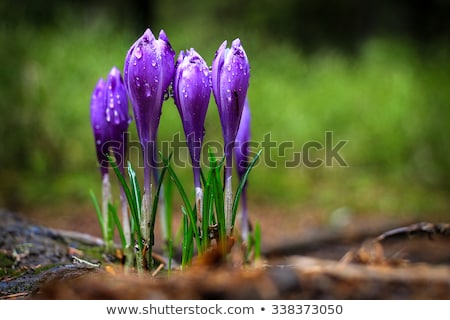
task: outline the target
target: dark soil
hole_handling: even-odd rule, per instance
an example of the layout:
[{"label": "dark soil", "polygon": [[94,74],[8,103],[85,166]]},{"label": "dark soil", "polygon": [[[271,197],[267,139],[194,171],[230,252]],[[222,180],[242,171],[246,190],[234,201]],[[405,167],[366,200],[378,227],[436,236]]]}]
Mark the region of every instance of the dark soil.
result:
[{"label": "dark soil", "polygon": [[102,240],[85,233],[54,229],[34,224],[17,214],[0,209],[0,298],[7,299],[227,299],[450,299],[450,226],[445,224],[415,224],[399,230],[375,241],[376,236],[403,224],[366,224],[354,225],[350,228],[323,230],[319,232],[303,233],[296,237],[274,238],[263,246],[263,259],[249,266],[243,266],[239,263],[213,264],[206,258],[196,260],[190,269],[184,271],[174,270],[168,275],[164,270],[154,277],[147,275],[124,274],[122,267],[111,257],[102,256]]}]

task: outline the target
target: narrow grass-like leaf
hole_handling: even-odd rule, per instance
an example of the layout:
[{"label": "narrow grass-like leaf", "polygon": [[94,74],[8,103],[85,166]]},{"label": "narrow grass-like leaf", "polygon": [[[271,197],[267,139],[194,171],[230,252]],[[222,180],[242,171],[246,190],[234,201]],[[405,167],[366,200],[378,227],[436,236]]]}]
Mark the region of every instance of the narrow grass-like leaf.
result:
[{"label": "narrow grass-like leaf", "polygon": [[106,236],[104,233],[105,228],[104,227],[104,223],[102,213],[100,207],[93,191],[91,189],[90,191],[90,196],[93,203],[98,220],[100,225],[103,239],[106,243]]},{"label": "narrow grass-like leaf", "polygon": [[130,180],[131,185],[131,189],[136,209],[136,212],[140,213],[141,211],[141,205],[142,201],[141,192],[135,171],[133,169],[130,162],[128,162],[128,167],[127,169]]},{"label": "narrow grass-like leaf", "polygon": [[166,251],[168,258],[168,264],[167,268],[169,273],[172,268],[173,252],[173,244],[172,221],[172,214],[173,210],[172,203],[172,183],[171,179],[165,179],[164,188],[164,199],[166,218],[165,220],[166,224],[165,226],[166,230],[165,232],[167,236]]},{"label": "narrow grass-like leaf", "polygon": [[188,216],[184,207],[182,207],[183,217],[182,223],[183,225],[183,234],[184,236],[182,240],[182,267],[185,267],[189,265],[192,259],[193,251],[193,230],[192,225],[189,221],[190,219]]},{"label": "narrow grass-like leaf", "polygon": [[132,228],[133,232],[136,232],[138,239],[138,245],[140,250],[144,249],[143,248],[142,235],[142,231],[140,227],[141,213],[141,204],[142,198],[140,189],[136,174],[129,161],[127,169],[130,181],[131,187],[130,193],[131,195],[131,199],[132,203],[129,203],[130,207],[130,210],[132,218]]},{"label": "narrow grass-like leaf", "polygon": [[[138,206],[138,200],[134,199],[138,196],[135,195],[138,189],[138,183],[133,188],[133,193],[130,189],[124,177],[117,166],[113,158],[108,155],[108,160],[116,175],[118,179],[120,184],[123,188],[130,208],[131,215],[134,220],[134,228],[133,232],[137,232],[136,233],[138,237],[138,241],[139,250],[143,250],[142,239],[142,234],[140,228],[135,226],[139,226],[140,214],[140,203]],[[130,164],[128,168],[129,175],[131,170],[133,176],[135,177],[134,169],[133,171]]]},{"label": "narrow grass-like leaf", "polygon": [[118,232],[121,242],[123,251],[125,252],[127,243],[126,240],[124,233],[119,217],[118,217],[116,208],[111,204],[109,202],[108,206],[108,210],[110,218],[110,222],[111,220],[115,225],[117,228]]},{"label": "narrow grass-like leaf", "polygon": [[213,190],[211,187],[211,181],[212,173],[210,170],[207,181],[205,178],[204,185],[204,189],[202,215],[202,251],[205,251],[209,244],[208,230],[209,226],[213,224],[210,218],[214,217],[213,206]]},{"label": "narrow grass-like leaf", "polygon": [[225,241],[226,233],[225,216],[222,180],[220,174],[224,161],[224,157],[219,163],[210,148],[209,153],[210,166],[212,174],[211,181],[211,187],[213,190],[213,197],[215,205],[216,211],[216,217],[219,230],[219,238]]},{"label": "narrow grass-like leaf", "polygon": [[114,227],[115,223],[111,215],[110,205],[111,206],[113,205],[110,203],[108,203],[108,231],[107,229],[108,235],[108,240],[110,243],[114,243],[113,239],[114,237]]},{"label": "narrow grass-like leaf", "polygon": [[[171,178],[178,190],[185,206],[185,209],[188,216],[191,222],[191,223],[196,224],[196,215],[193,210],[186,193],[183,187],[181,182],[177,176],[175,172],[171,166],[168,160],[163,158],[165,165]],[[200,245],[200,237],[197,228],[193,228],[195,237],[198,245]]]},{"label": "narrow grass-like leaf", "polygon": [[[154,246],[154,232],[156,216],[158,206],[159,202],[159,198],[161,189],[166,171],[167,171],[167,166],[164,166],[161,171],[155,195],[154,196],[152,209],[150,225],[150,246]],[[168,161],[170,161],[171,156],[170,154]]]},{"label": "narrow grass-like leaf", "polygon": [[232,228],[234,227],[235,221],[236,216],[240,198],[243,189],[248,178],[249,174],[259,158],[261,153],[262,153],[262,149],[260,149],[251,162],[248,166],[241,180],[237,190],[236,193],[233,203],[232,212]]},{"label": "narrow grass-like leaf", "polygon": [[202,169],[200,167],[200,172],[201,178],[203,185],[206,185],[207,181]]}]

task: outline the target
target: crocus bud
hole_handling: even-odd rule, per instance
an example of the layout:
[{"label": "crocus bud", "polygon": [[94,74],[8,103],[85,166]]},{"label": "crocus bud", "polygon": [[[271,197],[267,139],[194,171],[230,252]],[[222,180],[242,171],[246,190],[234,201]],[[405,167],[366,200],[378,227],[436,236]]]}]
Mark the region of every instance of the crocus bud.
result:
[{"label": "crocus bud", "polygon": [[209,68],[204,60],[193,48],[186,52],[181,51],[177,60],[175,76],[173,86],[175,103],[179,111],[185,133],[194,171],[194,179],[195,187],[201,187],[200,178],[200,160],[201,150],[204,134],[204,123],[211,93]]},{"label": "crocus bud", "polygon": [[106,120],[106,107],[105,92],[106,84],[104,79],[100,78],[97,83],[94,89],[91,97],[90,106],[90,112],[91,122],[95,143],[97,157],[100,167],[100,171],[102,175],[106,174],[108,171],[108,160],[106,155],[108,152],[108,124]]},{"label": "crocus bud", "polygon": [[250,110],[248,102],[248,98],[246,98],[237,135],[236,136],[234,149],[236,161],[236,168],[239,177],[241,180],[246,171],[250,161],[249,157],[250,149],[249,142],[250,144],[251,133],[250,129],[251,117]]},{"label": "crocus bud", "polygon": [[149,142],[150,140],[154,142],[159,124],[163,100],[169,86],[172,81],[174,73],[174,58],[175,54],[164,31],[160,31],[159,39],[156,39],[150,29],[147,29],[141,37],[132,45],[127,54],[124,66],[124,79],[133,109],[134,116],[140,141],[143,145]]},{"label": "crocus bud", "polygon": [[103,174],[107,172],[109,165],[107,154],[112,153],[115,157],[118,165],[123,165],[126,149],[126,134],[130,122],[130,118],[128,114],[128,101],[123,81],[119,69],[113,67],[109,74],[106,82],[102,79],[99,80],[92,94],[90,107],[91,119],[96,148],[97,156],[100,166],[101,173]]},{"label": "crocus bud", "polygon": [[[92,94],[90,108],[91,122],[95,141],[97,156],[100,165],[100,169],[102,177],[102,196],[103,234],[105,238],[106,250],[113,250],[113,241],[106,236],[110,233],[110,227],[108,211],[108,205],[111,201],[111,189],[108,172],[109,162],[107,156],[112,153],[119,167],[123,173],[123,168],[126,152],[126,134],[130,120],[128,113],[128,100],[123,80],[119,70],[114,66],[110,72],[106,82],[102,79],[99,80]],[[121,195],[124,227],[124,230],[128,224],[126,206],[124,206],[124,193],[121,189]],[[129,231],[127,238],[129,238]]]},{"label": "crocus bud", "polygon": [[[225,145],[232,144],[236,136],[249,84],[250,70],[248,59],[239,39],[235,39],[232,44],[231,48],[226,48],[227,41],[223,42],[216,53],[212,66],[212,87],[216,103],[218,107],[222,128]],[[226,156],[232,156],[227,154],[229,150],[225,150]]]},{"label": "crocus bud", "polygon": [[157,156],[156,141],[164,97],[173,78],[175,69],[174,62],[175,54],[164,31],[160,32],[157,40],[149,28],[144,33],[130,48],[124,61],[124,78],[126,87],[132,106],[137,129],[142,149],[144,164],[144,189],[141,208],[141,230],[145,241],[150,244],[145,260],[151,265],[152,261],[151,254],[153,241],[150,237],[150,225],[152,209],[152,168],[155,168]]},{"label": "crocus bud", "polygon": [[238,38],[232,42],[231,48],[226,48],[227,41],[223,42],[216,53],[212,66],[212,87],[221,122],[224,141],[225,166],[224,175],[225,180],[224,195],[225,193],[224,201],[225,221],[227,234],[231,236],[233,228],[232,223],[232,170],[233,148],[234,143],[238,129],[249,84],[250,68],[247,56]]},{"label": "crocus bud", "polygon": [[113,154],[116,162],[119,168],[123,168],[126,156],[127,136],[128,127],[131,120],[128,111],[128,99],[123,79],[119,70],[117,67],[113,67],[108,76],[106,83],[106,93],[105,97],[106,109],[105,113],[109,131],[109,148]]}]

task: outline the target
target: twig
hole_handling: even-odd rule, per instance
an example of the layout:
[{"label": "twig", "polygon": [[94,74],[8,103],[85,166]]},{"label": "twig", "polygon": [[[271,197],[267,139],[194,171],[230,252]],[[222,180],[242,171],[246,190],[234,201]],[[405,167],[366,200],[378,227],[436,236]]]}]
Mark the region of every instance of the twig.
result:
[{"label": "twig", "polygon": [[69,242],[76,241],[87,245],[96,246],[104,246],[104,242],[103,239],[83,233],[74,231],[63,230],[48,228],[46,228],[50,233],[52,237],[59,237],[63,239],[66,243],[71,243]]},{"label": "twig", "polygon": [[163,263],[159,264],[159,265],[156,270],[152,273],[152,277],[154,277],[164,268],[164,264]]},{"label": "twig", "polygon": [[415,224],[414,224],[389,230],[383,233],[376,238],[376,241],[382,241],[388,238],[407,236],[410,236],[418,234],[422,234],[427,235],[430,240],[434,235],[438,235],[449,236],[450,234],[450,223],[440,223],[436,224],[427,222],[420,222]]},{"label": "twig", "polygon": [[293,255],[299,255],[297,254],[306,255],[312,251],[319,250],[325,246],[341,243],[353,243],[362,241],[373,238],[383,232],[384,230],[392,228],[394,226],[383,224],[385,225],[378,226],[368,225],[360,226],[356,229],[350,230],[343,229],[337,230],[329,230],[325,229],[307,236],[287,242],[276,244],[269,247],[263,248],[261,253],[263,257],[272,258]]},{"label": "twig", "polygon": [[9,299],[13,299],[26,296],[30,294],[29,292],[22,292],[18,293],[11,294],[4,296],[0,297],[0,299],[5,299],[3,300]]}]

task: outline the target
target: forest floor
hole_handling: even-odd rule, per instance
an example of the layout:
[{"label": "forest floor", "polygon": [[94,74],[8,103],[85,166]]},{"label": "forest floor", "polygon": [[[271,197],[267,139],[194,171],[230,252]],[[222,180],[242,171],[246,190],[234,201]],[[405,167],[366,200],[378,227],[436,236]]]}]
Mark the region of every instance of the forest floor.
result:
[{"label": "forest floor", "polygon": [[[81,213],[68,215],[45,212],[36,212],[26,217],[0,208],[0,299],[450,299],[450,225],[446,223],[428,223],[375,215],[353,216],[340,224],[325,224],[320,215],[286,213],[275,208],[261,209],[257,219],[263,230],[262,259],[244,266],[239,260],[239,254],[233,254],[231,262],[219,263],[206,259],[196,259],[191,268],[181,271],[177,269],[169,273],[163,269],[159,274],[139,276],[133,272],[125,274],[121,265],[102,259],[98,225],[94,215],[81,214],[86,208],[77,208]],[[155,251],[162,254],[160,247],[156,246]],[[239,253],[239,248],[234,248],[234,253]]]}]

